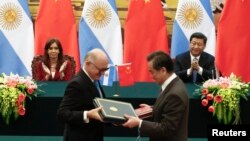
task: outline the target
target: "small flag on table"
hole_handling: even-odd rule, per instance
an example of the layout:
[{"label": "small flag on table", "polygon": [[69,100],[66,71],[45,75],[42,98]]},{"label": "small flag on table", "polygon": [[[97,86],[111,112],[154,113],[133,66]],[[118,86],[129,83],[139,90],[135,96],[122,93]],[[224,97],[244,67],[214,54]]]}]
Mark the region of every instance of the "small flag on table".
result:
[{"label": "small flag on table", "polygon": [[131,63],[127,63],[125,64],[120,65],[116,66],[118,67],[118,74],[120,86],[130,86],[134,84],[134,80],[131,66]]}]

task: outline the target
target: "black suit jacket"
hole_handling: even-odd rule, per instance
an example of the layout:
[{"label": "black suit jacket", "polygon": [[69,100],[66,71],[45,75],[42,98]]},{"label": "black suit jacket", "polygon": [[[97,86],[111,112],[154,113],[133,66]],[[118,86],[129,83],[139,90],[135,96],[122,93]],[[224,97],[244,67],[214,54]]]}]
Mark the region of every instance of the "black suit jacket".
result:
[{"label": "black suit jacket", "polygon": [[[208,79],[215,78],[215,69],[214,60],[215,60],[213,56],[205,52],[204,52],[200,55],[199,62],[198,62],[200,66],[201,67],[203,68],[203,72],[202,75],[201,75],[197,73],[197,77],[196,81],[197,83],[201,83]],[[193,82],[193,78],[192,73],[189,77],[187,74],[187,70],[190,68],[191,64],[191,59],[190,52],[188,51],[186,52],[181,54],[177,56],[176,55],[174,70],[175,68],[175,73],[185,82]]]},{"label": "black suit jacket", "polygon": [[[83,117],[83,113],[85,110],[89,110],[95,108],[93,104],[93,100],[95,97],[99,97],[99,93],[95,85],[91,80],[85,73],[83,70],[79,70],[81,71],[71,80],[66,88],[64,96],[62,101],[57,112],[57,116],[59,120],[64,122],[65,124],[64,135],[64,141],[83,141],[87,140],[92,141],[103,141],[103,123],[99,122],[100,121],[92,120],[91,121],[91,118],[89,123],[85,123]],[[102,92],[102,94],[104,94],[104,90],[100,87]]]},{"label": "black suit jacket", "polygon": [[181,79],[177,77],[170,83],[160,95],[157,99],[153,107],[152,121],[143,120],[141,126],[140,131],[142,135],[144,135],[149,136],[150,140],[151,141],[187,141],[188,137],[188,121],[189,105],[189,101],[188,94],[186,90],[185,86]]}]

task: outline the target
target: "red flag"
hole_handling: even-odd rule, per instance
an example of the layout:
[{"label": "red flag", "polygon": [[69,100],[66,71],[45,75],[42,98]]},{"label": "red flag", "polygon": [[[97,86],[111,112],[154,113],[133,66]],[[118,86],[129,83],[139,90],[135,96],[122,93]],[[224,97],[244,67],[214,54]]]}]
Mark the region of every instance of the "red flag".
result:
[{"label": "red flag", "polygon": [[119,82],[120,86],[129,86],[134,84],[134,80],[131,66],[131,63],[127,63],[127,64],[120,65],[118,66],[118,70]]},{"label": "red flag", "polygon": [[153,80],[148,71],[147,66],[147,62],[146,57],[151,53],[157,50],[161,50],[169,54],[169,50],[167,36],[168,36],[167,31],[166,24],[161,3],[161,0],[131,0],[129,5],[127,17],[125,25],[124,46],[124,63],[132,63],[133,72],[134,76],[134,80],[137,82],[149,82],[153,81]]},{"label": "red flag", "polygon": [[216,64],[223,76],[228,76],[232,73],[239,77],[242,77],[242,81],[250,81],[250,67],[249,56],[250,52],[249,48],[250,42],[250,17],[249,13],[250,5],[250,1],[244,0],[235,0],[231,1],[226,1],[224,8],[222,12],[221,18],[218,24],[217,42],[216,53]]},{"label": "red flag", "polygon": [[41,0],[40,3],[38,14],[35,24],[35,53],[36,55],[40,55],[44,54],[44,48],[46,41],[50,38],[56,38],[60,40],[61,41],[64,53],[71,56],[75,58],[77,70],[79,70],[80,66],[79,53],[77,37],[77,29],[75,21],[74,14],[72,9],[71,0]]}]

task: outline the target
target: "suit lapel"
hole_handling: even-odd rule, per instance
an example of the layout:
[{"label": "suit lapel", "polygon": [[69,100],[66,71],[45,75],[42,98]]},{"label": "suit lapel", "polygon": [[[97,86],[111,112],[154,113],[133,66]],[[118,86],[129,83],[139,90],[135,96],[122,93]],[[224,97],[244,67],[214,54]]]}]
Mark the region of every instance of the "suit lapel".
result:
[{"label": "suit lapel", "polygon": [[208,58],[206,54],[204,53],[206,52],[202,52],[201,56],[200,54],[199,64],[201,67],[205,67],[204,66],[206,63]]},{"label": "suit lapel", "polygon": [[[89,90],[91,93],[90,94],[93,98],[98,97],[100,97],[99,93],[95,85],[92,81],[82,69],[79,73],[82,78],[82,79],[87,80],[86,82]],[[100,86],[101,90],[102,92],[102,89]],[[84,87],[86,87],[85,85]]]},{"label": "suit lapel", "polygon": [[184,62],[182,63],[187,65],[183,68],[189,68],[191,65],[191,59],[190,52],[186,52],[184,59],[185,58],[183,61]]},{"label": "suit lapel", "polygon": [[176,82],[179,78],[177,76],[176,78],[172,80],[168,86],[167,86],[156,100],[155,104],[153,108],[155,109],[159,109],[157,108],[159,107],[163,104],[161,103],[164,103],[165,100],[168,95],[168,92]]}]

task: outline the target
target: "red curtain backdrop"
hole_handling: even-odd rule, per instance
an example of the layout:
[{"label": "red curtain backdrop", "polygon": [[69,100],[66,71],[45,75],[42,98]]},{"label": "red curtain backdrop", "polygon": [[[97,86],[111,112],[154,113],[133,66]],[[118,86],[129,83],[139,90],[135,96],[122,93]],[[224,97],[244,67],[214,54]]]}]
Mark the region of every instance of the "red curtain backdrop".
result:
[{"label": "red curtain backdrop", "polygon": [[228,76],[232,73],[239,77],[242,77],[242,80],[249,82],[250,80],[250,63],[249,59],[250,49],[249,44],[250,46],[250,16],[249,12],[250,6],[250,1],[244,0],[235,0],[231,1],[226,1],[222,13],[221,18],[218,24],[217,42],[216,53],[216,64],[218,68],[221,72],[223,76]]},{"label": "red curtain backdrop", "polygon": [[46,41],[50,38],[57,38],[61,41],[63,48],[64,54],[70,55],[70,56],[74,57],[77,66],[76,70],[79,70],[80,66],[79,54],[77,38],[77,29],[74,15],[71,3],[71,0],[41,0],[38,13],[37,18],[35,22],[35,55],[40,55],[44,54],[44,48]]},{"label": "red curtain backdrop", "polygon": [[167,31],[165,19],[162,6],[161,4],[161,0],[131,0],[128,8],[128,12],[126,21],[125,25],[124,46],[124,63],[132,63],[134,78],[135,82],[149,82],[153,81],[148,71],[147,66],[147,62],[146,57],[151,53],[157,50],[161,50],[169,54],[169,50],[167,36]]},{"label": "red curtain backdrop", "polygon": [[120,86],[130,86],[134,84],[133,71],[132,73],[131,63],[126,63],[128,64],[125,64],[117,66],[118,67],[118,71],[119,81]]}]

